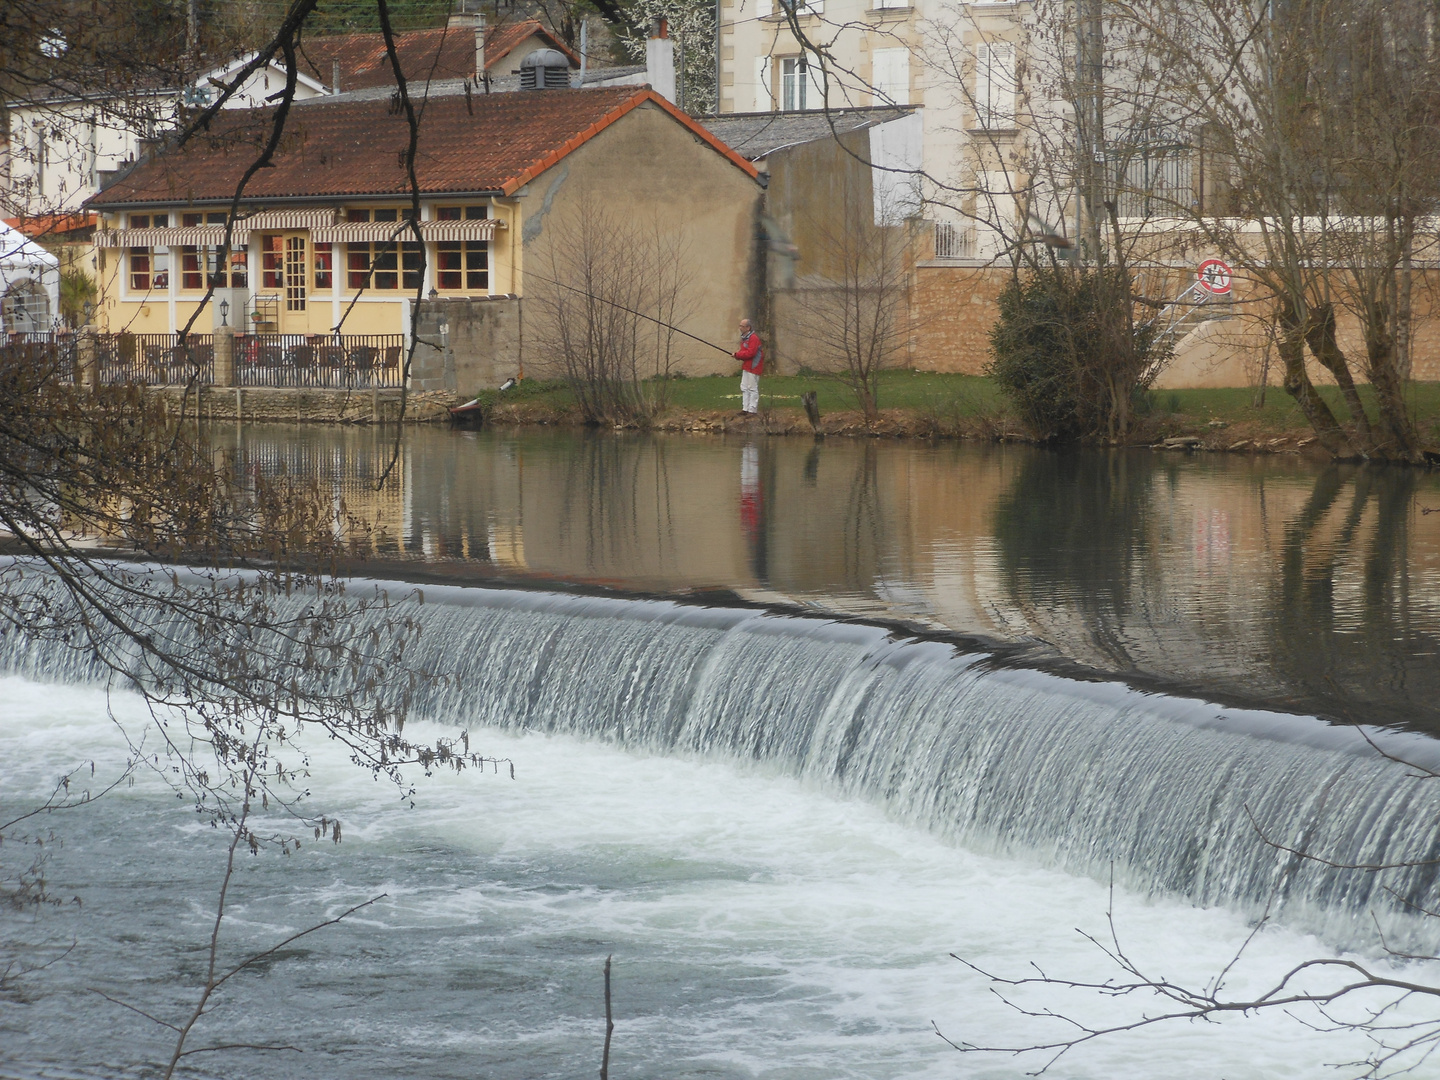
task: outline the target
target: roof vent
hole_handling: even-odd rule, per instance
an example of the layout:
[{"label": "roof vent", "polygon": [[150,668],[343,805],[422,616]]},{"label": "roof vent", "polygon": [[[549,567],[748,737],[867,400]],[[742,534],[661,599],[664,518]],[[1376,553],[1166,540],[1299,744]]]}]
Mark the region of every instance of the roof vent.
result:
[{"label": "roof vent", "polygon": [[521,90],[564,88],[570,87],[569,60],[563,53],[553,49],[540,49],[527,56],[520,62]]}]

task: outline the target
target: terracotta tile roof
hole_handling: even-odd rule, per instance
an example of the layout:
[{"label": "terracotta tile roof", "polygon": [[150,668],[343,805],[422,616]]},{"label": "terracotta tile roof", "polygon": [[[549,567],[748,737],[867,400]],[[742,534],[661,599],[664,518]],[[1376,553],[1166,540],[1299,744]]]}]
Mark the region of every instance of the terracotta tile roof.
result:
[{"label": "terracotta tile roof", "polygon": [[497,63],[531,36],[539,35],[548,46],[564,53],[576,69],[580,66],[580,56],[535,19],[527,19],[513,24],[491,27],[487,32],[485,43],[487,72],[491,70]]},{"label": "terracotta tile roof", "polygon": [[[485,192],[509,194],[635,108],[648,104],[658,106],[752,178],[755,168],[669,102],[645,87],[623,87],[482,94],[433,98],[424,107],[416,171],[424,193]],[[391,113],[389,101],[317,99],[294,106],[272,168],[259,169],[246,188],[246,202],[403,194],[407,189],[401,158],[409,138],[403,113]],[[142,163],[86,203],[92,208],[153,203],[226,203],[268,132],[269,111],[223,113],[210,133],[197,135],[185,148]]]},{"label": "terracotta tile roof", "polygon": [[94,228],[97,224],[97,215],[93,213],[80,212],[76,213],[43,214],[36,216],[4,219],[4,223],[30,238],[60,237]]},{"label": "terracotta tile roof", "polygon": [[[306,38],[300,43],[300,70],[330,87],[333,79],[333,62],[340,62],[342,92],[395,84],[382,35],[378,33],[358,33],[346,35]],[[475,38],[470,27],[449,27],[395,34],[396,51],[407,80],[431,80],[469,78],[475,76]],[[486,70],[490,70],[523,41],[537,34],[551,47],[563,51],[577,68],[580,58],[534,18],[492,27],[486,31]]]}]

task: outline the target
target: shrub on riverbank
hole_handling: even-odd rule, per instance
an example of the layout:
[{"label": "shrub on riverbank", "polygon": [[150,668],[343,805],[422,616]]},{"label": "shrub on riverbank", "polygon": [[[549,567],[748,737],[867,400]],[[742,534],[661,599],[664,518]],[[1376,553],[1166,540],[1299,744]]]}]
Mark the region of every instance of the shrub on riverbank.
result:
[{"label": "shrub on riverbank", "polygon": [[1131,436],[1136,398],[1144,393],[1168,353],[1153,329],[1133,321],[1130,275],[1114,267],[1072,269],[1060,266],[1042,268],[1010,281],[998,297],[999,314],[991,332],[992,362],[988,370],[1011,400],[1033,435],[1042,440],[1124,440]]}]

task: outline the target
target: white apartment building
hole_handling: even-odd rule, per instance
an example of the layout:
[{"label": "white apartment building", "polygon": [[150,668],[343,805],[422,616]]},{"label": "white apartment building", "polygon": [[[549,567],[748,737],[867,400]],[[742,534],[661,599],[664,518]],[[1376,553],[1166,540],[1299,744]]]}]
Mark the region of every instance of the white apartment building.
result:
[{"label": "white apartment building", "polygon": [[[796,25],[807,40],[825,50],[829,58],[822,66],[794,33],[782,0],[721,0],[720,113],[794,112],[894,104],[920,106],[913,141],[882,164],[894,167],[905,164],[923,171],[922,200],[912,204],[914,213],[935,224],[935,257],[963,264],[987,260],[995,247],[970,219],[984,193],[1009,192],[1018,187],[1012,150],[1021,136],[1018,70],[1022,60],[1024,21],[1031,14],[1027,3],[959,3],[931,0],[811,0],[796,11]],[[978,217],[992,217],[994,212],[981,207]]]},{"label": "white apartment building", "polygon": [[[206,71],[186,88],[158,86],[122,90],[82,89],[8,103],[10,124],[6,142],[0,146],[0,218],[35,218],[76,213],[86,199],[98,192],[106,175],[138,159],[145,141],[160,137],[174,128],[183,110],[203,107],[213,99],[215,81],[226,82],[253,58],[253,53]],[[255,108],[285,84],[284,67],[274,62],[255,71],[225,106],[231,108]],[[319,81],[301,72],[297,79],[296,99],[304,100],[328,92]]]}]

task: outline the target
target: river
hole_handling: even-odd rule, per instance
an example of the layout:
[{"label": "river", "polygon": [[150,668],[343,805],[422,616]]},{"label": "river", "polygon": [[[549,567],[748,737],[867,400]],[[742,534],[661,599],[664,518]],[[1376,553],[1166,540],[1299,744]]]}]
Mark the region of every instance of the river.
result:
[{"label": "river", "polygon": [[[373,896],[384,899],[232,983],[202,1034],[217,1041],[285,1043],[304,1052],[236,1050],[195,1059],[197,1076],[594,1076],[603,1032],[602,961],[615,956],[615,1077],[1021,1077],[1039,1061],[961,1057],[939,1038],[1028,1043],[1055,1031],[1006,1008],[953,953],[981,966],[1022,975],[1030,962],[1084,981],[1116,973],[1081,930],[1104,936],[1111,903],[1127,951],[1175,980],[1212,978],[1267,909],[1275,918],[1232,976],[1240,994],[1308,955],[1346,948],[1374,957],[1378,924],[1393,942],[1433,949],[1438,934],[1394,897],[1435,898],[1433,865],[1382,878],[1283,866],[1246,819],[1360,859],[1422,859],[1435,843],[1440,795],[1372,752],[1354,724],[1401,757],[1437,762],[1433,645],[1439,630],[1440,487],[1427,474],[1318,467],[1295,460],[1124,453],[1064,456],[1026,447],[643,436],[568,432],[407,432],[387,479],[393,431],[255,428],[219,434],[237,467],[316,475],[383,530],[363,571],[400,598],[419,582],[424,649],[458,678],[421,696],[418,723],[468,726],[480,748],[517,768],[427,780],[411,810],[324,743],[314,746],[313,789],[346,823],[345,842],[245,860],[225,947],[235,957]],[[153,775],[51,823],[61,835],[47,868],[60,909],[3,915],[7,945],[55,962],[0,997],[0,1076],[152,1076],[164,1032],[111,998],[173,1017],[196,982],[223,855],[218,838]],[[149,714],[134,695],[98,690],[86,657],[31,650],[12,640],[0,645],[0,806],[31,802],[82,759],[112,773]],[[1312,1077],[1366,1052],[1359,1035],[1317,1032],[1280,1014],[1142,1032],[1089,1045],[1056,1068],[1066,1078]],[[1125,1015],[1125,1003],[1035,990],[1023,1001],[1104,1021]]]}]

